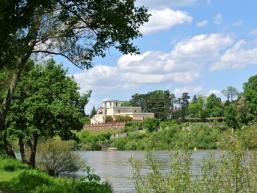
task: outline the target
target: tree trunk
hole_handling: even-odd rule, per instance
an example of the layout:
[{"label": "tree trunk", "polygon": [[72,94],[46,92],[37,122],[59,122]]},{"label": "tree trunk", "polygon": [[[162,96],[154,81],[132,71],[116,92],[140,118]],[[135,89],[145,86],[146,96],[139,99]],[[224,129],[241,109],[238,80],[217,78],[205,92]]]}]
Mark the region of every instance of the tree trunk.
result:
[{"label": "tree trunk", "polygon": [[7,114],[10,108],[11,103],[16,89],[18,82],[22,73],[26,66],[27,61],[29,57],[25,60],[21,61],[20,62],[18,69],[14,74],[12,78],[11,84],[9,86],[7,94],[5,98],[2,103],[1,107],[0,116],[0,130],[4,130],[5,128],[5,122]]},{"label": "tree trunk", "polygon": [[19,146],[21,157],[23,163],[27,163],[25,152],[25,144],[22,137],[19,137]]},{"label": "tree trunk", "polygon": [[30,152],[29,166],[30,164],[32,168],[35,168],[36,166],[36,153],[38,141],[38,137],[36,133],[34,133],[32,139],[33,137],[32,141],[34,142],[29,142],[30,149],[31,153]]},{"label": "tree trunk", "polygon": [[[6,96],[2,103],[0,111],[0,133],[1,131],[5,132],[6,127],[5,125],[6,117],[11,105],[12,99],[13,99],[16,88],[22,74],[22,73],[26,67],[27,62],[31,54],[31,53],[32,52],[28,53],[21,59],[17,61],[18,67],[17,71],[14,74]],[[4,134],[3,142],[4,144],[4,148],[7,155],[12,157],[15,158],[15,155],[11,145],[8,141],[7,138],[6,134]]]},{"label": "tree trunk", "polygon": [[7,136],[5,132],[3,136],[3,141],[4,149],[7,155],[12,158],[16,159],[15,153],[14,152],[12,148],[12,146],[9,142],[7,138]]}]

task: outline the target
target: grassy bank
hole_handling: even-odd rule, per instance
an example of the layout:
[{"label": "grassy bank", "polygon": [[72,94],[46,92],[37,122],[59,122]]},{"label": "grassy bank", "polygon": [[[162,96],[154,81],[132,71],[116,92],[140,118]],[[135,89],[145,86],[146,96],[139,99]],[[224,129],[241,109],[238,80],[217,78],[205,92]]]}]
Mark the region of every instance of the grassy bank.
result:
[{"label": "grassy bank", "polygon": [[7,193],[83,193],[93,193],[91,192],[98,193],[112,193],[110,186],[107,184],[103,184],[99,182],[99,178],[93,175],[88,176],[82,179],[59,178],[50,177],[45,173],[38,170],[32,169],[25,164],[23,164],[17,160],[13,160],[8,158],[0,157],[0,192]]},{"label": "grassy bank", "polygon": [[[219,143],[227,133],[232,130],[223,123],[216,122],[200,123],[186,123],[178,124],[172,121],[160,122],[159,128],[151,132],[145,129],[143,129],[140,123],[127,124],[123,131],[128,136],[124,136],[115,138],[111,130],[99,133],[93,132],[83,131],[79,133],[79,140],[80,146],[82,150],[100,150],[104,147],[115,147],[121,150],[144,150],[149,141],[151,141],[154,148],[158,150],[167,150],[174,149],[179,146],[182,146],[186,139],[191,141],[189,145],[191,149],[197,148],[198,149],[216,149],[219,147]],[[246,148],[257,148],[257,125],[253,125],[249,126],[246,126],[240,129],[234,131],[240,139]]]}]

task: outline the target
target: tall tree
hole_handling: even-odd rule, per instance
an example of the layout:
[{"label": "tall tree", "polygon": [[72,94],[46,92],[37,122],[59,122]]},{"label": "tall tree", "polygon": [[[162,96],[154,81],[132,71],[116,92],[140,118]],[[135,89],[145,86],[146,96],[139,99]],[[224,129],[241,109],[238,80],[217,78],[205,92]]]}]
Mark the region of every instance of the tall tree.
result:
[{"label": "tall tree", "polygon": [[95,114],[96,116],[97,112],[95,106],[93,106],[93,107],[90,114],[90,118],[92,118]]},{"label": "tall tree", "polygon": [[225,115],[225,122],[230,128],[234,128],[235,129],[239,127],[239,124],[237,116],[236,108],[234,104],[231,104],[225,108],[224,117]]},{"label": "tall tree", "polygon": [[181,120],[184,121],[186,116],[188,112],[189,101],[190,97],[188,93],[186,92],[184,93],[182,93],[182,95],[180,99],[180,109],[181,113],[180,111],[181,115],[180,113],[181,117]]},{"label": "tall tree", "polygon": [[124,54],[133,53],[138,53],[138,48],[130,41],[140,36],[139,27],[148,20],[147,10],[143,7],[135,7],[134,0],[55,0],[40,0],[36,1],[30,0],[1,0],[0,5],[0,68],[7,67],[14,70],[11,82],[2,103],[0,110],[0,129],[5,130],[4,126],[6,115],[8,111],[17,85],[30,57],[34,54],[42,56],[47,55],[57,55],[65,58],[75,65],[81,68],[88,68],[92,66],[92,59],[97,56],[105,56],[105,50],[113,46]]},{"label": "tall tree", "polygon": [[222,94],[226,97],[228,102],[232,102],[234,100],[238,97],[239,93],[236,88],[232,87],[233,86],[228,86],[226,89],[222,90]]},{"label": "tall tree", "polygon": [[141,106],[143,111],[146,112],[150,112],[154,113],[156,118],[163,120],[167,119],[170,115],[171,104],[172,100],[172,94],[167,90],[163,91],[161,90],[156,90],[156,91],[145,93],[147,94],[137,94],[133,95],[131,100],[130,101],[131,105],[136,106]]},{"label": "tall tree", "polygon": [[252,120],[257,120],[257,87],[257,75],[250,77],[248,81],[245,83],[243,88],[244,88],[243,96],[245,99],[245,104],[248,110],[248,111],[252,116]]},{"label": "tall tree", "polygon": [[[67,77],[67,71],[63,70],[60,66],[56,65],[52,59],[44,65],[38,65],[32,66],[30,70],[24,75],[18,85],[16,94],[15,94],[14,99],[7,117],[7,130],[3,132],[9,136],[15,135],[18,138],[19,142],[21,157],[24,162],[29,162],[31,166],[35,167],[35,159],[38,142],[40,138],[49,138],[56,135],[60,136],[63,140],[67,140],[73,138],[72,130],[81,130],[83,123],[82,119],[84,115],[84,106],[87,104],[90,93],[80,96],[78,91],[79,87],[72,78]],[[25,152],[25,147],[29,147],[30,153],[30,158],[26,161]]]},{"label": "tall tree", "polygon": [[209,95],[206,100],[206,107],[207,115],[210,117],[219,117],[224,115],[223,105],[220,97],[218,97],[214,94],[213,93]]},{"label": "tall tree", "polygon": [[204,115],[205,107],[204,108],[205,100],[203,96],[194,96],[191,102],[188,107],[188,113],[190,117],[194,118],[198,118],[202,119]]}]

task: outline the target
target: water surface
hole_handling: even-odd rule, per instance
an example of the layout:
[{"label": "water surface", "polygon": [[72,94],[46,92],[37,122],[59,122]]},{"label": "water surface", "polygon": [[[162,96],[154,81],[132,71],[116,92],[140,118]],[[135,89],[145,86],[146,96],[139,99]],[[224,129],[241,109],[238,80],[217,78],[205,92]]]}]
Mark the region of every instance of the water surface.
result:
[{"label": "water surface", "polygon": [[[133,174],[132,168],[128,160],[133,156],[137,159],[144,161],[144,151],[80,151],[79,153],[84,161],[85,160],[88,165],[94,170],[94,173],[98,175],[103,179],[109,182],[112,186],[115,192],[116,193],[134,193],[135,191],[134,187]],[[202,159],[208,155],[211,151],[195,151],[192,156],[193,163],[192,168],[192,173],[196,175],[199,170],[199,167]],[[170,152],[166,151],[159,151],[155,153],[156,158],[160,161],[161,169],[164,171],[169,171]],[[143,163],[142,173],[145,174],[148,170],[147,166]]]}]

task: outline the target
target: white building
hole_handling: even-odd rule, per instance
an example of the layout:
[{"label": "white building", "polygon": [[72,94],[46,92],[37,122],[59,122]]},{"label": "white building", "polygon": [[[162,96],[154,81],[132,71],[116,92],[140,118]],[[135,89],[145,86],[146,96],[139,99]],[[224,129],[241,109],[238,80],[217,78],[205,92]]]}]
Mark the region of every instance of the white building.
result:
[{"label": "white building", "polygon": [[96,115],[91,118],[91,124],[94,124],[105,123],[106,116],[110,116],[114,118],[112,119],[115,119],[115,116],[128,116],[132,118],[134,120],[143,120],[146,118],[154,118],[154,113],[150,113],[142,112],[142,108],[140,107],[132,107],[122,106],[122,102],[117,100],[109,100],[107,101],[103,101],[103,103],[102,107],[99,108]]}]

